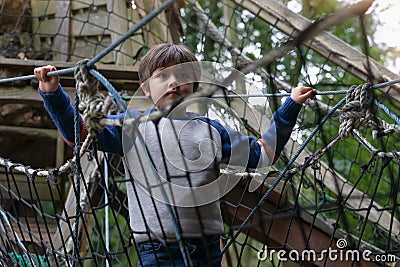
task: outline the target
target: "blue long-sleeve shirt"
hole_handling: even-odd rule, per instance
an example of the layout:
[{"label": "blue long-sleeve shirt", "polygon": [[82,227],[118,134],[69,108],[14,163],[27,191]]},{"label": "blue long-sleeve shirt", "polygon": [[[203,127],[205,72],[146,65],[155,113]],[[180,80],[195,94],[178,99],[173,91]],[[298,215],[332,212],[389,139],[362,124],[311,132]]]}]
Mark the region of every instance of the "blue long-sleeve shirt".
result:
[{"label": "blue long-sleeve shirt", "polygon": [[[218,130],[224,144],[222,148],[223,159],[226,159],[231,153],[232,148],[237,144],[247,141],[250,148],[249,167],[255,168],[261,156],[263,150],[276,161],[288,140],[297,118],[301,105],[297,103],[292,99],[288,97],[284,104],[273,114],[273,118],[269,129],[262,135],[262,139],[257,139],[251,136],[244,136],[222,125],[217,121],[202,117],[192,118],[204,121]],[[38,90],[44,101],[44,105],[46,109],[67,143],[72,146],[75,140],[74,133],[74,108],[70,103],[70,98],[62,89],[60,84],[58,90],[54,93],[46,94]],[[123,156],[122,135],[122,127],[107,126],[98,133],[100,150]],[[80,139],[83,140],[87,133],[87,128],[85,123],[80,117],[80,128],[81,130]],[[125,113],[109,116],[109,118],[119,119],[124,117]],[[143,113],[136,111],[131,111],[130,116],[138,116]],[[232,135],[234,134],[233,143],[228,142]]]},{"label": "blue long-sleeve shirt", "polygon": [[[224,164],[246,168],[254,168],[268,166],[275,162],[289,138],[301,106],[289,97],[273,115],[270,127],[260,139],[240,133],[222,125],[219,121],[190,114],[184,118],[162,118],[156,122],[150,121],[136,125],[130,124],[129,118],[136,118],[144,113],[134,110],[114,116],[118,118],[125,117],[123,127],[108,126],[98,132],[99,149],[124,156],[125,171],[128,178],[127,189],[131,229],[137,242],[146,241],[154,238],[175,240],[175,228],[170,216],[170,211],[164,203],[177,206],[174,211],[179,219],[180,227],[183,236],[196,237],[206,234],[223,233],[223,226],[220,207],[217,200],[238,181],[233,178],[224,180],[219,173],[219,165]],[[67,143],[74,145],[74,109],[67,94],[59,87],[56,92],[49,94],[40,93],[44,100],[45,107]],[[84,121],[80,119],[82,141],[87,133],[87,129]]]}]

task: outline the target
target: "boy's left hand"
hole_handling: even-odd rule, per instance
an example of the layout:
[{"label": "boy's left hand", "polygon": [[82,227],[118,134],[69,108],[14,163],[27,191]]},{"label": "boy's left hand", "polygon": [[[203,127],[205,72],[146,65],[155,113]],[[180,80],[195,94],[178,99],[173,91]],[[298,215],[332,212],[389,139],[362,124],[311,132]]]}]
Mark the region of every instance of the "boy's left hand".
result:
[{"label": "boy's left hand", "polygon": [[291,98],[299,104],[302,105],[308,98],[314,99],[315,96],[317,92],[316,89],[309,87],[297,86],[299,87],[294,88],[291,93]]}]

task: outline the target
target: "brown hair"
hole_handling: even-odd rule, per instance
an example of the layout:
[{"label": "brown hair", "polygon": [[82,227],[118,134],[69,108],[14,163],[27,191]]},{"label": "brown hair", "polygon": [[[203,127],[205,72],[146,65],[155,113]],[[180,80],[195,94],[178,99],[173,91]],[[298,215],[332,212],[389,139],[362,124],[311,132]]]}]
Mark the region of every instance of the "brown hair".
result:
[{"label": "brown hair", "polygon": [[[181,44],[160,44],[152,47],[140,61],[138,74],[140,83],[146,82],[151,76],[154,71],[159,68],[168,66],[169,65],[173,65],[190,62],[199,62],[195,56],[185,45]],[[196,64],[194,72],[198,76],[200,71],[200,66]],[[198,83],[194,83],[194,90],[196,90],[198,86]]]}]

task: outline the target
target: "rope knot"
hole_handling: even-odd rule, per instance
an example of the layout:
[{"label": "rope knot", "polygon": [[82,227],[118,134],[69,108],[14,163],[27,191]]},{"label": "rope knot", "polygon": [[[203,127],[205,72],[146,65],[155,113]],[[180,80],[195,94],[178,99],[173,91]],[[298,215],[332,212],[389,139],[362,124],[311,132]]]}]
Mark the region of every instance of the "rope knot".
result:
[{"label": "rope knot", "polygon": [[[79,109],[82,113],[85,121],[90,131],[90,128],[101,129],[106,126],[99,121],[106,117],[113,106],[114,102],[111,96],[107,96],[107,98],[102,94],[98,92],[98,80],[90,74],[90,70],[87,64],[90,59],[85,59],[78,62],[75,70],[74,77],[76,81],[76,88],[80,102],[79,105]],[[94,65],[92,69],[97,69]]]},{"label": "rope knot", "polygon": [[363,84],[361,85],[355,85],[351,86],[347,93],[346,99],[346,103],[343,108],[340,117],[339,136],[343,139],[347,138],[353,135],[353,129],[358,129],[362,126],[369,127],[376,129],[381,129],[382,127],[379,120],[378,121],[372,111],[372,102],[367,94],[370,84]]}]

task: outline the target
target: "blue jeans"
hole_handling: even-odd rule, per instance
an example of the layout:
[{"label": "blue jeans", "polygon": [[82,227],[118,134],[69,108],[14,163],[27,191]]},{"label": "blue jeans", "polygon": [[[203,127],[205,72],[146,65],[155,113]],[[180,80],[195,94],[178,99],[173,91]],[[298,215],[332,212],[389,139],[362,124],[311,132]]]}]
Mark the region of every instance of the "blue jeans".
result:
[{"label": "blue jeans", "polygon": [[[153,267],[157,266],[164,267],[186,267],[185,262],[178,243],[168,243],[165,245],[156,241],[150,241],[148,242],[143,242],[138,244],[138,248],[139,260],[138,267]],[[183,243],[187,251],[186,258],[190,258],[193,267],[221,267],[222,254],[220,248],[220,235],[211,235],[203,238],[196,238],[184,239]]]}]

